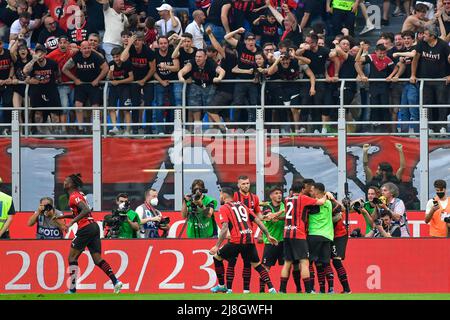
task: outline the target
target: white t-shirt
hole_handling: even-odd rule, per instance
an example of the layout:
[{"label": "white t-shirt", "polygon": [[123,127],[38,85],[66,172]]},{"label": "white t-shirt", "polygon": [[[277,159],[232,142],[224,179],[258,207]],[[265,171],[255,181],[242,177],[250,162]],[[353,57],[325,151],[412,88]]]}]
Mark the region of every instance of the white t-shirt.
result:
[{"label": "white t-shirt", "polygon": [[172,20],[170,19],[166,21],[163,19],[158,20],[156,23],[156,27],[158,28],[160,37],[161,36],[166,36],[169,32],[173,30],[174,31],[178,34],[182,33],[181,32],[181,23],[180,21],[176,16],[175,19],[178,22],[177,27],[173,27],[172,22]]},{"label": "white t-shirt", "polygon": [[108,9],[103,11],[104,13],[105,33],[103,38],[103,42],[117,45],[121,45],[121,33],[125,28],[128,24],[128,20],[125,14],[121,13],[117,13],[112,7],[108,7]]},{"label": "white t-shirt", "polygon": [[201,24],[200,28],[197,23],[194,20],[193,22],[189,24],[186,28],[185,32],[188,33],[192,34],[193,38],[193,46],[197,48],[198,49],[204,49],[204,28]]},{"label": "white t-shirt", "polygon": [[[35,20],[31,20],[29,24],[29,29],[31,29],[24,37],[23,39],[26,40],[28,48],[29,47],[31,46],[31,37],[33,33],[33,30],[35,26]],[[15,20],[11,26],[10,30],[10,34],[18,34],[21,32],[22,28],[22,27],[18,18],[17,20]]]},{"label": "white t-shirt", "polygon": [[[433,204],[433,200],[435,199],[432,199],[428,200],[425,213],[426,215],[429,214],[429,213],[434,205]],[[440,207],[444,209],[447,207],[448,203],[448,201],[449,197],[447,197],[445,201],[443,201],[439,200]]]}]

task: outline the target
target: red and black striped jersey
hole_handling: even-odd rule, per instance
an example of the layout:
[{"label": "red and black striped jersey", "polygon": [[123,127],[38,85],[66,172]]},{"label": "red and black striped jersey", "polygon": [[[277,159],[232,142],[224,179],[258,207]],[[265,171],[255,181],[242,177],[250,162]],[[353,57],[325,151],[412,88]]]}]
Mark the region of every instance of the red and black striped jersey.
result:
[{"label": "red and black striped jersey", "polygon": [[236,202],[240,202],[249,208],[256,214],[262,213],[259,204],[260,202],[258,196],[254,194],[250,193],[247,195],[245,195],[238,191],[234,193],[233,200]]},{"label": "red and black striped jersey", "polygon": [[[89,205],[83,192],[79,191],[75,191],[70,194],[69,201],[69,206],[74,216],[74,218],[78,216],[80,213],[78,207],[78,203],[83,202],[89,207]],[[87,216],[78,221],[78,229],[81,229],[90,224],[95,222],[93,217],[92,216],[90,212]]]},{"label": "red and black striped jersey", "polygon": [[342,217],[338,222],[334,223],[334,238],[342,237],[347,235],[347,230],[344,223],[345,219],[345,214],[346,213],[342,212]]},{"label": "red and black striped jersey", "polygon": [[305,209],[308,206],[316,205],[317,201],[316,199],[303,195],[295,195],[285,199],[285,216],[284,239],[306,239],[307,231],[307,223],[308,215]]},{"label": "red and black striped jersey", "polygon": [[253,228],[253,222],[256,216],[253,211],[240,202],[229,202],[221,206],[219,210],[219,217],[220,223],[227,222],[229,229],[231,238],[229,243],[240,244],[251,244],[255,243],[254,241]]}]

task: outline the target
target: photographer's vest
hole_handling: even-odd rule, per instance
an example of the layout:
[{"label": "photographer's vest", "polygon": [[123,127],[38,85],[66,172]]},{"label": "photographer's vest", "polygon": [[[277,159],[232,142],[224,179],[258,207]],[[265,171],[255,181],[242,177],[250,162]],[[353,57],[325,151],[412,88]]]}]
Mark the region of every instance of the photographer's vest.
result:
[{"label": "photographer's vest", "polygon": [[341,10],[346,11],[351,11],[353,4],[354,6],[355,1],[353,0],[333,0],[332,3],[332,8]]},{"label": "photographer's vest", "polygon": [[[159,238],[159,232],[158,223],[154,221],[148,221],[148,222],[140,226],[140,238]],[[142,208],[143,212],[143,217],[144,219],[148,218],[152,218],[158,215],[158,211],[154,208],[146,203],[145,203],[138,207]]]},{"label": "photographer's vest", "polygon": [[449,214],[450,212],[450,197],[447,198],[447,204],[446,208],[442,208],[440,203],[440,199],[437,197],[435,197],[434,200],[438,201],[439,205],[439,209],[435,211],[431,220],[429,223],[430,228],[429,232],[431,237],[447,237],[447,223],[440,219],[443,214]]},{"label": "photographer's vest", "polygon": [[12,197],[2,192],[0,192],[0,229],[2,229],[8,218],[8,213],[12,205],[12,201],[13,201]]},{"label": "photographer's vest", "polygon": [[[403,214],[399,220],[400,221],[394,221],[393,224],[395,224],[399,225],[401,232],[401,237],[410,237],[407,218],[406,211],[406,209],[404,213],[405,214]],[[402,201],[398,198],[394,198],[394,201],[388,204],[388,208],[393,212],[394,212],[394,209],[399,201]]]},{"label": "photographer's vest", "polygon": [[[45,216],[41,214],[41,215],[38,216],[37,223],[36,238],[39,239],[63,239],[63,234],[58,227],[56,223],[52,221],[52,219]],[[56,215],[58,211],[56,211],[55,214]],[[58,216],[62,216],[62,212],[61,214]]]}]

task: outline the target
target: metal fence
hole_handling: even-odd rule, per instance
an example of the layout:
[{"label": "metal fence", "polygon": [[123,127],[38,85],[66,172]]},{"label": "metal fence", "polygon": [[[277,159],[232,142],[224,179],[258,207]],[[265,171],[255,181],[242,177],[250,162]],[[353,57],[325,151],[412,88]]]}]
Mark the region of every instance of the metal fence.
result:
[{"label": "metal fence", "polygon": [[[29,84],[26,85],[24,104],[24,108],[2,108],[2,110],[12,110],[12,124],[0,124],[0,130],[11,125],[12,183],[12,194],[18,210],[20,210],[21,174],[20,161],[20,136],[27,137],[47,138],[52,137],[72,138],[87,137],[92,138],[93,148],[93,206],[96,211],[102,210],[101,204],[102,194],[102,161],[101,146],[102,138],[108,136],[108,111],[119,109],[108,105],[108,94],[109,82],[105,81],[103,89],[103,105],[98,108],[83,107],[79,109],[92,111],[92,123],[56,123],[34,124],[28,122],[30,111],[45,109],[30,107],[28,99]],[[328,124],[337,126],[337,133],[313,134],[324,136],[336,135],[338,143],[338,197],[342,198],[344,194],[344,185],[347,175],[346,160],[347,136],[352,134],[347,133],[347,125],[352,124],[362,125],[375,124],[370,121],[354,121],[350,122],[346,120],[346,109],[368,107],[360,105],[344,105],[344,89],[346,83],[357,81],[354,79],[339,79],[340,105],[265,105],[266,83],[279,81],[265,81],[260,84],[260,105],[254,106],[214,106],[214,109],[252,109],[256,109],[256,118],[254,122],[226,122],[214,123],[215,125],[254,126],[254,134],[243,134],[243,136],[253,136],[256,140],[256,193],[263,200],[264,194],[265,174],[264,170],[265,141],[266,137],[282,134],[266,130],[268,126],[324,124],[307,122],[275,122],[265,121],[264,116],[265,109],[294,108],[308,109],[315,108],[330,108],[337,109],[337,121],[328,122]],[[423,93],[425,81],[446,81],[437,79],[418,79],[419,89],[419,105],[408,105],[408,107],[419,107],[419,121],[402,121],[403,124],[414,124],[419,125],[420,153],[420,187],[419,196],[421,209],[425,209],[428,198],[428,171],[429,165],[428,150],[428,141],[429,137],[440,133],[430,133],[429,124],[441,124],[450,125],[449,121],[435,122],[428,122],[428,108],[450,108],[449,104],[437,105],[424,105],[423,100]],[[183,140],[188,136],[196,136],[201,135],[196,133],[187,133],[185,129],[196,124],[187,122],[187,111],[194,108],[207,111],[210,106],[187,106],[186,99],[188,84],[184,83],[182,93],[182,106],[143,106],[123,107],[127,110],[144,110],[157,109],[174,110],[174,121],[166,123],[132,123],[131,126],[151,125],[172,127],[171,134],[158,135],[140,134],[132,134],[128,137],[172,137],[176,154],[182,154]],[[77,134],[51,135],[38,135],[30,133],[30,128],[43,125],[52,127],[65,126],[86,126],[92,128],[92,134],[82,135]],[[175,210],[181,210],[183,187],[183,166],[180,160],[174,164]],[[403,105],[376,105],[377,108],[406,107]],[[250,82],[249,80],[224,80],[231,83]],[[379,124],[393,124],[398,122],[380,120]],[[369,82],[383,82],[385,79],[369,79]],[[20,112],[24,112],[24,123],[20,122]],[[312,135],[307,133],[297,133],[294,135],[303,136]],[[372,135],[381,135],[387,133],[365,133]],[[399,79],[399,83],[409,81],[409,79]],[[308,79],[294,81],[297,82],[309,82]],[[232,133],[225,133],[224,136],[231,135],[237,135]],[[74,110],[78,108],[71,107],[65,109]],[[359,132],[352,135],[365,135]],[[315,82],[326,80],[319,79]],[[399,133],[393,135],[405,135]]]}]

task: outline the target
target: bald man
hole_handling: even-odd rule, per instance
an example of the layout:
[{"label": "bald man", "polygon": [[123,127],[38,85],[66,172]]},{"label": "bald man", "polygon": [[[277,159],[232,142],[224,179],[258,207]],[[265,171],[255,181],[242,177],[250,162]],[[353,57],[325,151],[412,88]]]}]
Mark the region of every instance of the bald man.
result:
[{"label": "bald man", "polygon": [[193,12],[193,17],[194,21],[187,26],[185,30],[186,33],[190,33],[193,37],[193,46],[197,48],[198,49],[205,49],[206,45],[204,41],[204,29],[203,24],[205,23],[206,17],[203,11],[201,10],[197,10]]}]

